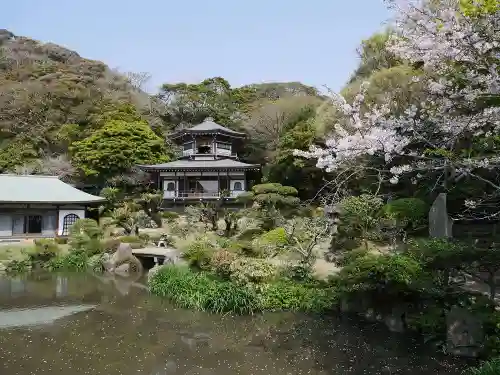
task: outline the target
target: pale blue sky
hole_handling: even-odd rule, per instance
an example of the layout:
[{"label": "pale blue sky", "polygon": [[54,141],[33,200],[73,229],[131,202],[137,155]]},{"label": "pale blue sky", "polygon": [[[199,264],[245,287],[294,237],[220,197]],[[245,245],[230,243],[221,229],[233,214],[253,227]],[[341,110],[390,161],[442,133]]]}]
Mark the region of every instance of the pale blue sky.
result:
[{"label": "pale blue sky", "polygon": [[260,0],[244,1],[214,0],[210,1],[198,0],[173,1],[169,0],[42,0],[2,1],[0,16],[0,27],[21,35],[47,42],[53,42],[74,50],[84,57],[99,60],[122,71],[148,72],[152,74],[151,86],[155,87],[165,82],[197,81],[214,76],[222,76],[235,86],[251,83],[275,81],[298,81],[319,87],[325,84],[336,90],[342,87],[357,64],[356,48],[361,40],[381,28],[390,15],[382,0]]}]

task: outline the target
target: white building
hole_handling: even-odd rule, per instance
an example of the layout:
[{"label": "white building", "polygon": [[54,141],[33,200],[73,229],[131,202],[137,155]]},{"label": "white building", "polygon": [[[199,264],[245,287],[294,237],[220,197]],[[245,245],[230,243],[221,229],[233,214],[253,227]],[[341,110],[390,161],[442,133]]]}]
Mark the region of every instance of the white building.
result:
[{"label": "white building", "polygon": [[238,157],[237,150],[242,148],[246,134],[229,129],[218,124],[208,118],[202,123],[190,128],[180,130],[170,135],[169,139],[182,147],[182,155],[179,160],[155,165],[139,165],[141,169],[152,174],[159,190],[163,190],[164,200],[168,202],[183,202],[191,200],[214,200],[219,199],[225,194],[227,199],[234,200],[242,193],[248,190],[247,182],[247,172],[260,170],[260,166],[241,162]]},{"label": "white building", "polygon": [[[106,199],[88,194],[65,183],[57,177],[51,176],[25,175],[16,175],[0,174],[0,238],[18,237],[51,237],[67,235],[70,227],[76,220],[89,216],[88,208],[95,207]],[[97,219],[97,214],[90,215]]]}]

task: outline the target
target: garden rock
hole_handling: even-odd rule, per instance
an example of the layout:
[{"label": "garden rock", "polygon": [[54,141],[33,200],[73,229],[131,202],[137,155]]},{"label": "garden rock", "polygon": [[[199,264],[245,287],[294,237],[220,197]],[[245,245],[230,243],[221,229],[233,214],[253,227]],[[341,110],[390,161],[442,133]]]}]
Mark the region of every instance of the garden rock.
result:
[{"label": "garden rock", "polygon": [[128,274],[130,270],[130,265],[129,263],[125,263],[118,266],[116,267],[114,271],[115,273],[124,274]]},{"label": "garden rock", "polygon": [[384,322],[388,329],[392,332],[401,333],[405,331],[406,326],[404,318],[404,313],[401,311],[396,309],[390,314],[384,317]]},{"label": "garden rock", "polygon": [[454,306],[446,316],[447,332],[447,336],[446,349],[449,354],[467,357],[478,357],[483,346],[484,336],[483,328],[480,320],[470,312],[465,309]]}]

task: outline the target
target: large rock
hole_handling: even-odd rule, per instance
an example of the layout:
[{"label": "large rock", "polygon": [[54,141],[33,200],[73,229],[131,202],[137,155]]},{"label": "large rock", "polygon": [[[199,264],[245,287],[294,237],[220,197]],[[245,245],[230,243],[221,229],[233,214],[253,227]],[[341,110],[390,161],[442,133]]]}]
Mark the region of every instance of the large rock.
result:
[{"label": "large rock", "polygon": [[459,307],[453,307],[446,316],[447,332],[447,338],[446,349],[449,354],[467,357],[478,357],[484,342],[484,334],[482,324],[479,318],[475,316],[467,310]]},{"label": "large rock", "polygon": [[406,327],[404,316],[404,312],[398,309],[393,309],[393,311],[389,314],[384,317],[384,322],[387,328],[392,332],[401,333],[405,331]]},{"label": "large rock", "polygon": [[128,263],[124,263],[119,266],[116,267],[114,271],[115,273],[124,274],[128,274],[130,270],[130,264]]},{"label": "large rock", "polygon": [[[117,272],[122,274],[126,274],[132,272],[142,272],[142,265],[138,259],[138,258],[134,256],[132,252],[132,248],[129,244],[125,244],[121,243],[116,251],[108,258],[106,257],[102,259],[103,267],[109,272]],[[128,271],[124,272],[125,268]]]}]

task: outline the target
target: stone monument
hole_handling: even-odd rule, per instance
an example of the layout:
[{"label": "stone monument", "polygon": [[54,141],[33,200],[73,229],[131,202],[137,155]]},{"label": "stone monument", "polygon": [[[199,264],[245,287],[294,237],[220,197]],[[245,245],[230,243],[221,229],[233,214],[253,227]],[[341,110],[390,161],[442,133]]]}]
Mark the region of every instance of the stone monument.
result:
[{"label": "stone monument", "polygon": [[452,221],[449,217],[447,211],[447,193],[440,193],[433,203],[430,209],[429,214],[429,233],[430,237],[435,238],[452,238]]}]

